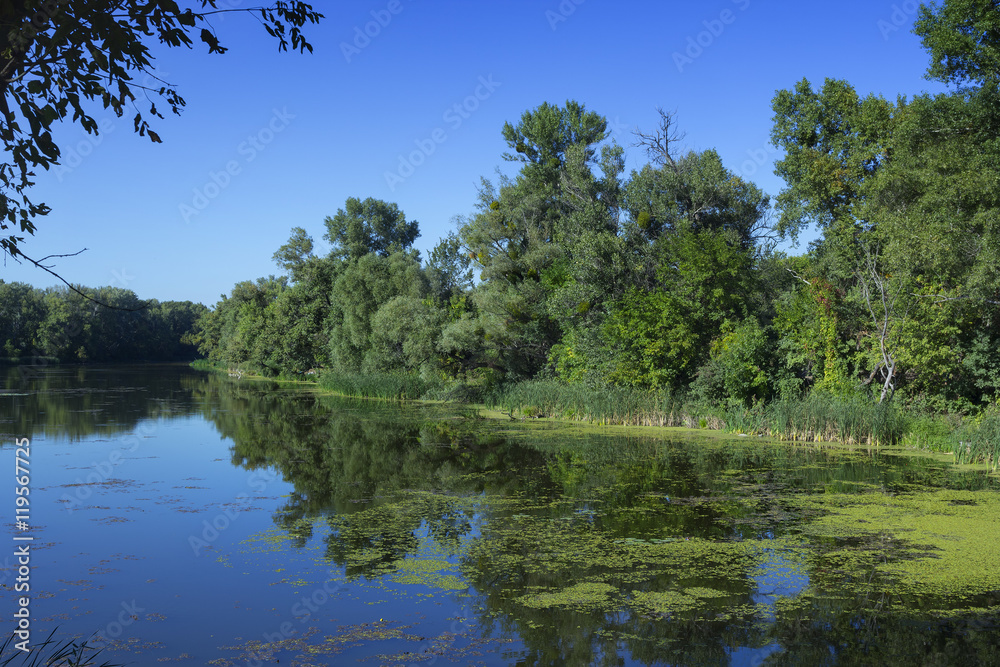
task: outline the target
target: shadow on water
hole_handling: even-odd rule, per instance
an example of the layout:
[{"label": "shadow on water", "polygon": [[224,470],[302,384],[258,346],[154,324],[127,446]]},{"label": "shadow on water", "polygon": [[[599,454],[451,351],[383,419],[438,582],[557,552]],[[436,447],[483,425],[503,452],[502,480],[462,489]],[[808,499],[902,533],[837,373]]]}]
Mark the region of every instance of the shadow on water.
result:
[{"label": "shadow on water", "polygon": [[[476,413],[448,407],[401,405],[329,397],[297,386],[235,380],[167,366],[152,372],[136,368],[57,370],[31,383],[13,411],[0,400],[2,431],[78,439],[132,429],[143,420],[199,415],[230,441],[231,465],[248,470],[275,470],[293,488],[272,516],[294,550],[322,540],[322,556],[358,584],[390,578],[468,594],[477,634],[518,638],[506,665],[595,664],[899,664],[915,662],[996,664],[998,590],[971,592],[962,600],[901,586],[910,563],[936,557],[935,547],[889,530],[878,514],[837,524],[848,508],[873,501],[876,510],[928,496],[955,512],[976,511],[982,491],[996,503],[997,480],[917,457],[820,449],[761,441],[607,435],[575,427],[532,427],[477,418]],[[7,392],[22,393],[24,388],[8,375]]]}]

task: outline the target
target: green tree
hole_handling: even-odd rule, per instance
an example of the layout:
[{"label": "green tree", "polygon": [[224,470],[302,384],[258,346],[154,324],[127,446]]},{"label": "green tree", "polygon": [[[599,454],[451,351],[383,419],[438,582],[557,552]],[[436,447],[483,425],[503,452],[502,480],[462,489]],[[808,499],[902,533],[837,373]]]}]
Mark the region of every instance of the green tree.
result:
[{"label": "green tree", "polygon": [[389,203],[371,198],[361,200],[352,197],[347,200],[344,209],[339,209],[336,215],[325,219],[327,231],[323,237],[333,245],[332,256],[345,261],[357,260],[370,253],[386,257],[397,252],[408,252],[419,234],[419,224],[415,221],[407,221],[404,214],[395,203]]},{"label": "green tree", "polygon": [[957,85],[968,84],[996,88],[1000,80],[1000,7],[995,0],[946,0],[922,5],[913,32],[920,36],[924,47],[930,52],[931,64],[927,74],[930,78]]},{"label": "green tree", "polygon": [[607,120],[596,112],[588,112],[582,104],[570,99],[563,108],[546,102],[534,109],[523,113],[517,126],[505,123],[502,132],[504,138],[513,153],[504,153],[504,159],[523,163],[522,174],[529,179],[550,186],[557,186],[560,171],[567,161],[567,152],[571,146],[585,146],[587,151],[583,159],[588,162],[594,158],[594,146],[606,138]]},{"label": "green tree", "polygon": [[366,357],[366,367],[374,371],[389,372],[399,371],[410,372],[420,372],[424,379],[431,380],[435,379],[442,365],[439,360],[440,354],[438,344],[447,312],[437,307],[432,300],[403,295],[394,297],[382,305],[371,318],[371,348]]},{"label": "green tree", "polygon": [[[513,153],[504,154],[505,159],[523,163],[516,180],[502,177],[496,185],[484,180],[475,215],[461,221],[460,238],[479,268],[481,283],[471,296],[477,320],[454,325],[444,340],[471,342],[470,335],[479,335],[483,354],[474,356],[481,362],[514,377],[532,377],[546,366],[551,349],[564,334],[549,304],[552,294],[574,280],[571,271],[574,244],[587,232],[617,231],[622,149],[604,145],[599,161],[596,144],[606,138],[606,120],[571,100],[563,108],[547,103],[523,114],[518,125],[504,124],[503,135]],[[593,173],[596,167],[604,174],[600,179]]]},{"label": "green tree", "polygon": [[432,250],[427,262],[426,270],[432,294],[440,301],[446,303],[455,298],[459,298],[472,289],[474,283],[473,278],[472,261],[469,255],[462,247],[460,238],[453,232],[449,232]]},{"label": "green tree", "polygon": [[785,157],[776,163],[775,173],[785,180],[787,187],[777,197],[777,206],[780,213],[776,231],[795,237],[804,226],[813,223],[823,229],[845,225],[852,230],[856,219],[854,208],[862,194],[864,185],[885,162],[889,154],[894,115],[898,109],[881,97],[872,94],[862,100],[851,85],[844,81],[827,79],[820,91],[814,91],[808,81],[803,79],[791,90],[779,90],[772,101],[773,117],[772,143],[785,152]]},{"label": "green tree", "polygon": [[388,256],[370,253],[348,263],[332,284],[332,303],[327,323],[330,362],[335,371],[352,373],[381,367],[381,361],[373,350],[373,319],[381,307],[396,297],[411,297],[419,300],[426,296],[429,288],[426,275],[417,260],[409,253],[396,252]]},{"label": "green tree", "polygon": [[662,238],[658,254],[662,257],[657,276],[657,286],[652,289],[633,288],[611,306],[611,312],[604,324],[603,334],[609,362],[607,378],[616,384],[675,389],[682,389],[693,379],[696,369],[707,361],[711,342],[719,333],[726,320],[741,320],[747,316],[748,291],[752,288],[753,272],[751,254],[732,242],[724,231],[693,232],[689,230]]},{"label": "green tree", "polygon": [[306,266],[313,257],[313,240],[302,227],[294,227],[289,241],[278,249],[272,256],[272,260],[288,273],[293,281],[298,282],[306,278],[305,274]]},{"label": "green tree", "polygon": [[33,355],[36,345],[35,341],[40,325],[46,319],[45,305],[42,292],[24,283],[6,283],[0,279],[0,345],[2,345],[3,355],[9,357],[19,357]]}]

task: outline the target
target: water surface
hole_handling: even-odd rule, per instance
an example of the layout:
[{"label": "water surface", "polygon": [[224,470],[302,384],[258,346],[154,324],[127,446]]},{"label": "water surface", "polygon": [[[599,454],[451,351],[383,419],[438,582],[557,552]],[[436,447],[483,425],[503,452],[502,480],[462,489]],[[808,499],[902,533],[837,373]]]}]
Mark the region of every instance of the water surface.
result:
[{"label": "water surface", "polygon": [[[82,637],[106,648],[100,657],[130,664],[255,665],[261,664],[706,665],[997,663],[999,575],[994,567],[1000,505],[997,478],[900,452],[862,452],[685,434],[483,419],[469,409],[337,399],[298,385],[226,377],[177,366],[52,367],[27,375],[9,368],[0,397],[3,469],[13,470],[14,437],[32,438],[32,636]],[[15,608],[13,545],[0,558],[4,605]]]}]

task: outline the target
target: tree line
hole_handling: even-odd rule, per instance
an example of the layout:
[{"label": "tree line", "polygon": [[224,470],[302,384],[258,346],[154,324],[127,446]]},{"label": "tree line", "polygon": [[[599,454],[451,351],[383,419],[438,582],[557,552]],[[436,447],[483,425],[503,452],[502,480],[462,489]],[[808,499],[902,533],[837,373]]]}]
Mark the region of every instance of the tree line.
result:
[{"label": "tree line", "polygon": [[[785,153],[775,168],[787,184],[774,201],[756,185],[724,165],[716,151],[682,151],[673,116],[661,112],[659,126],[636,136],[649,161],[626,175],[623,148],[609,138],[606,118],[572,99],[562,106],[544,103],[501,129],[509,150],[501,157],[520,166],[517,175],[482,181],[473,214],[457,218],[457,229],[439,242],[424,261],[412,247],[420,229],[393,202],[353,198],[324,223],[331,252],[317,255],[312,238],[299,226],[273,257],[285,274],[240,283],[200,320],[197,343],[210,360],[275,375],[322,369],[333,374],[416,374],[440,386],[483,388],[539,377],[599,387],[622,386],[682,392],[711,402],[752,403],[818,391],[839,395],[866,393],[878,403],[896,395],[962,411],[994,402],[1000,383],[1000,256],[1000,177],[999,14],[991,1],[953,0],[921,9],[914,29],[931,56],[928,76],[954,85],[949,93],[888,100],[879,95],[860,96],[848,81],[827,79],[820,87],[803,80],[774,96],[772,142]],[[775,252],[775,240],[796,236],[811,224],[822,233],[803,256]]]},{"label": "tree line", "polygon": [[0,357],[14,363],[32,363],[44,358],[62,362],[165,361],[191,360],[198,356],[198,350],[190,337],[199,318],[209,310],[203,305],[185,301],[141,301],[132,290],[110,287],[94,289],[77,286],[75,291],[65,287],[41,289],[19,282],[8,283],[0,281]]}]

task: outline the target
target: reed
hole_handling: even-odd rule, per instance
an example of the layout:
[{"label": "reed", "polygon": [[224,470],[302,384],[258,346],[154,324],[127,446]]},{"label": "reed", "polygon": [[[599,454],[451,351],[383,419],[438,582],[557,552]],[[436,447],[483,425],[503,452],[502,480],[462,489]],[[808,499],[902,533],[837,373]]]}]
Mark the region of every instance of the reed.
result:
[{"label": "reed", "polygon": [[644,390],[625,387],[605,387],[599,388],[563,383],[553,380],[535,380],[504,386],[484,396],[484,402],[488,407],[506,412],[512,417],[518,416],[528,418],[553,417],[602,424],[667,426],[681,426],[692,420],[683,410],[682,402],[668,392]]},{"label": "reed", "polygon": [[391,373],[362,373],[352,374],[325,372],[319,377],[319,386],[344,396],[377,398],[391,400],[413,400],[421,398],[437,385],[424,380],[417,374]]},{"label": "reed", "polygon": [[536,380],[505,386],[487,395],[484,400],[488,407],[504,411],[512,417],[531,418],[549,417],[571,419],[600,424],[675,426],[718,429],[737,433],[766,435],[794,441],[834,441],[872,446],[896,445],[907,431],[907,420],[896,404],[875,404],[863,396],[844,398],[818,394],[797,400],[779,400],[769,404],[710,406],[694,403],[668,392],[620,387],[599,388],[567,384],[552,380]]},{"label": "reed", "polygon": [[963,427],[957,430],[957,435],[953,448],[956,463],[982,463],[995,472],[1000,464],[1000,414],[995,410],[989,410],[979,417],[966,423]]},{"label": "reed", "polygon": [[766,409],[766,420],[769,425],[769,434],[782,439],[807,442],[832,441],[873,446],[885,446],[898,444],[906,433],[908,426],[907,419],[897,404],[891,402],[876,404],[863,396],[837,397],[825,394],[813,394],[803,399],[793,400],[784,399],[773,402]]},{"label": "reed", "polygon": [[73,639],[58,642],[54,640],[54,629],[45,640],[31,646],[31,650],[26,653],[13,647],[14,636],[13,632],[0,647],[0,667],[19,665],[23,667],[39,667],[51,665],[70,667],[123,667],[121,663],[113,663],[106,661],[99,664],[95,661],[102,649],[91,648],[86,640],[81,641]]}]

